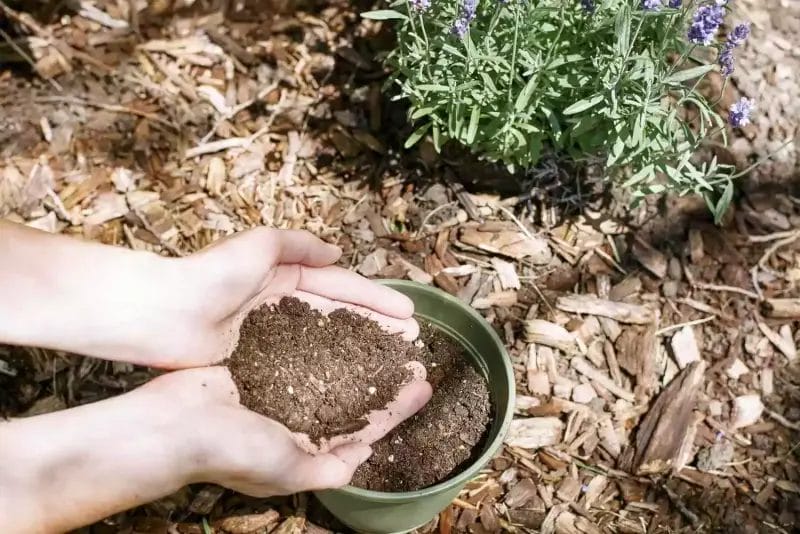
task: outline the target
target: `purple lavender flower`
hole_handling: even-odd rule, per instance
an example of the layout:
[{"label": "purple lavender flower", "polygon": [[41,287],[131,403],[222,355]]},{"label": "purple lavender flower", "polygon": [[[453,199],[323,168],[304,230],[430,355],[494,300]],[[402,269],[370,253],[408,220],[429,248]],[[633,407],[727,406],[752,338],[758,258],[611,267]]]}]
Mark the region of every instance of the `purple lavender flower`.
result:
[{"label": "purple lavender flower", "polygon": [[724,7],[713,5],[704,5],[699,7],[695,12],[689,29],[687,35],[689,41],[696,44],[708,45],[713,41],[714,37],[722,23],[725,12]]},{"label": "purple lavender flower", "polygon": [[719,54],[717,62],[720,67],[721,75],[725,78],[729,77],[734,71],[734,65],[733,46],[726,42]]},{"label": "purple lavender flower", "polygon": [[730,107],[728,120],[730,125],[735,128],[740,128],[750,124],[750,115],[754,108],[754,101],[743,96],[739,101],[735,103]]},{"label": "purple lavender flower", "polygon": [[459,15],[452,28],[452,33],[462,39],[466,34],[470,23],[475,17],[478,1],[479,0],[463,0],[459,11]]},{"label": "purple lavender flower", "polygon": [[642,0],[642,9],[646,11],[659,11],[662,6],[662,0]]},{"label": "purple lavender flower", "polygon": [[742,23],[735,27],[728,36],[727,40],[720,51],[717,61],[720,67],[720,71],[723,77],[728,78],[734,71],[734,49],[744,43],[748,37],[750,32],[750,27],[749,23]]},{"label": "purple lavender flower", "polygon": [[677,9],[682,7],[682,0],[669,0],[668,5],[671,8],[673,8]]},{"label": "purple lavender flower", "polygon": [[431,0],[409,0],[410,4],[411,4],[412,8],[418,12],[423,12],[430,8]]},{"label": "purple lavender flower", "polygon": [[728,38],[728,42],[734,47],[740,46],[742,44],[746,41],[750,34],[750,22],[746,23],[743,23],[736,25],[729,35]]},{"label": "purple lavender flower", "polygon": [[595,0],[581,0],[581,5],[584,11],[590,14],[592,14],[595,12],[596,8],[594,1]]}]

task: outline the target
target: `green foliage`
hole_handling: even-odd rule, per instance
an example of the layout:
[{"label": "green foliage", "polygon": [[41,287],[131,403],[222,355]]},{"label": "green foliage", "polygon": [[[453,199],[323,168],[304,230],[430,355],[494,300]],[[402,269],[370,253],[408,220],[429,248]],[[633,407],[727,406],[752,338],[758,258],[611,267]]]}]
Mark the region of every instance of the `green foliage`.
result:
[{"label": "green foliage", "polygon": [[700,51],[686,41],[686,29],[695,5],[687,0],[680,9],[642,10],[640,0],[597,0],[594,13],[585,12],[578,0],[481,0],[463,39],[451,32],[463,0],[432,0],[428,10],[417,11],[405,0],[396,0],[388,9],[364,14],[368,18],[393,21],[399,42],[387,60],[394,72],[389,82],[398,98],[408,100],[415,129],[405,144],[411,146],[429,134],[438,151],[446,141],[458,141],[490,161],[501,161],[513,169],[534,167],[544,150],[567,154],[576,159],[603,157],[607,176],[630,189],[637,198],[654,192],[701,193],[719,218],[732,197],[733,168],[711,161],[701,162],[694,156],[705,138],[725,133],[723,121],[696,87],[715,66],[694,56]]}]

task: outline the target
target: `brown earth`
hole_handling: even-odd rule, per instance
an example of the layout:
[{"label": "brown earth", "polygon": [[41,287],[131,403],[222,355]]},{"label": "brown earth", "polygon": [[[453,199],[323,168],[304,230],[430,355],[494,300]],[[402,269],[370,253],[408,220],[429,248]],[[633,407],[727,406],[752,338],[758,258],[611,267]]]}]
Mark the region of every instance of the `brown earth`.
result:
[{"label": "brown earth", "polygon": [[428,325],[423,325],[420,340],[424,343],[421,360],[426,367],[434,392],[430,401],[420,412],[402,424],[382,440],[373,445],[373,456],[357,470],[353,480],[355,486],[380,491],[413,491],[438,483],[458,473],[470,459],[480,454],[485,434],[491,419],[492,406],[486,380],[467,360],[463,350],[456,342],[440,331]]},{"label": "brown earth", "polygon": [[336,310],[327,317],[295,298],[284,298],[275,306],[266,305],[250,313],[243,322],[239,342],[227,365],[240,392],[242,404],[248,408],[280,422],[293,431],[307,434],[314,441],[356,431],[368,424],[365,418],[370,411],[383,408],[396,397],[401,384],[409,379],[411,374],[404,364],[419,360],[419,349],[399,336],[385,333],[377,323],[345,310]]}]

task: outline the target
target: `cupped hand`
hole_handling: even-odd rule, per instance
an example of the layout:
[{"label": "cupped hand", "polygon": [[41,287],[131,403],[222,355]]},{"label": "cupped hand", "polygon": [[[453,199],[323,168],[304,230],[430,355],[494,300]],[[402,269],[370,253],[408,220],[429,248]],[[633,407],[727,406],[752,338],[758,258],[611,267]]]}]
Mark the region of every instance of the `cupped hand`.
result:
[{"label": "cupped hand", "polygon": [[335,265],[342,251],[304,231],[257,228],[221,240],[202,251],[186,258],[172,260],[172,274],[169,278],[178,288],[178,303],[170,308],[182,310],[165,328],[164,336],[154,336],[149,353],[144,359],[148,365],[167,368],[182,368],[214,364],[223,360],[231,354],[237,343],[239,327],[247,314],[262,305],[276,302],[285,296],[297,297],[326,315],[339,308],[346,308],[376,321],[389,332],[398,333],[410,341],[417,337],[420,329],[413,318],[414,306],[410,299],[395,291]]},{"label": "cupped hand", "polygon": [[239,404],[238,393],[226,367],[206,367],[173,372],[160,376],[141,388],[142,393],[149,394],[154,407],[166,403],[181,406],[178,425],[182,433],[194,436],[191,446],[187,447],[189,482],[212,482],[252,496],[283,495],[303,491],[341,487],[348,484],[358,466],[371,455],[370,445],[384,436],[396,426],[419,410],[430,399],[431,389],[424,376],[424,371],[402,389],[398,397],[383,410],[369,413],[367,426],[354,434],[334,437],[317,445],[312,445],[307,436],[291,432],[279,423],[248,410]]}]

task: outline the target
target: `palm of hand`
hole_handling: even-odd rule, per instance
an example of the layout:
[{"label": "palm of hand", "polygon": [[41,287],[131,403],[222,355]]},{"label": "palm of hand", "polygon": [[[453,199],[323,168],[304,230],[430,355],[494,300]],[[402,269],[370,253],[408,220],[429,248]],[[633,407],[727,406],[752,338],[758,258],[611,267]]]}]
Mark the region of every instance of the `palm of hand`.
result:
[{"label": "palm of hand", "polygon": [[198,336],[203,342],[182,360],[182,366],[206,365],[220,362],[229,356],[235,348],[241,323],[249,312],[264,304],[275,303],[285,296],[293,296],[308,303],[314,308],[325,314],[340,308],[346,308],[373,319],[390,332],[400,333],[409,340],[415,339],[420,331],[413,317],[413,305],[405,296],[370,281],[350,271],[334,266],[341,253],[338,247],[326,244],[306,232],[274,230],[259,228],[222,240],[200,253],[183,260],[189,264],[187,271],[200,289],[194,292],[198,300],[197,309],[208,311],[208,315],[199,320]]}]

